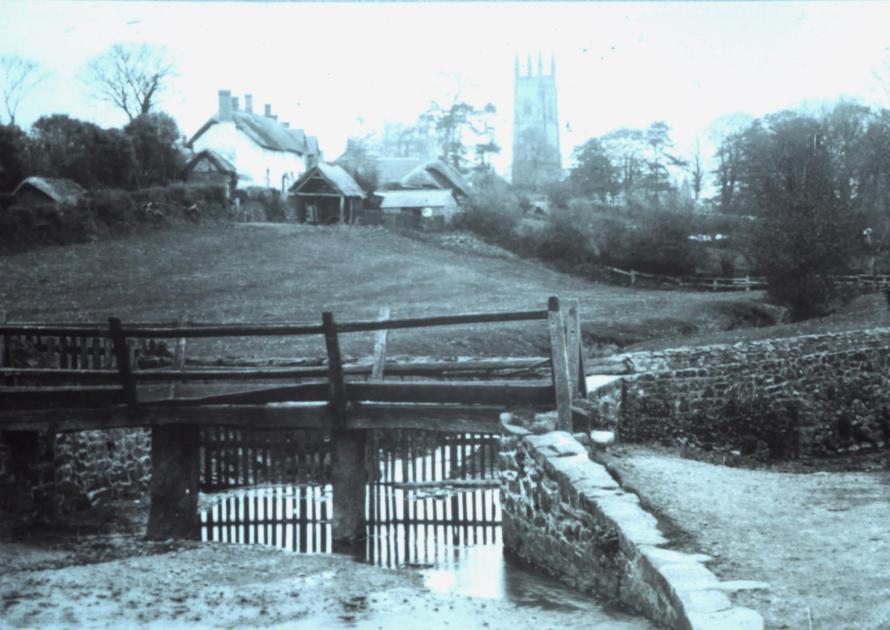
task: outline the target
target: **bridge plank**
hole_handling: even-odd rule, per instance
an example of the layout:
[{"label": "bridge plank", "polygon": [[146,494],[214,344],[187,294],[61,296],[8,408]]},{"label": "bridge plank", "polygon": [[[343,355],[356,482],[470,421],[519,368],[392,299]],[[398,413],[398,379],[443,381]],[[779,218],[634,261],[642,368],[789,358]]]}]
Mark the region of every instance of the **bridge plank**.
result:
[{"label": "bridge plank", "polygon": [[[100,409],[81,408],[77,409],[59,408],[55,409],[0,411],[0,426],[4,430],[44,431],[49,430],[61,432],[86,430],[152,426],[156,424],[191,424],[253,428],[327,429],[331,427],[333,417],[329,406],[322,402],[309,403],[291,403],[279,405],[214,405],[176,408],[147,405],[143,404],[134,409],[121,404]],[[346,424],[347,429],[396,428],[457,432],[500,433],[499,414],[504,409],[500,406],[424,405],[372,403],[362,403],[347,415]]]}]

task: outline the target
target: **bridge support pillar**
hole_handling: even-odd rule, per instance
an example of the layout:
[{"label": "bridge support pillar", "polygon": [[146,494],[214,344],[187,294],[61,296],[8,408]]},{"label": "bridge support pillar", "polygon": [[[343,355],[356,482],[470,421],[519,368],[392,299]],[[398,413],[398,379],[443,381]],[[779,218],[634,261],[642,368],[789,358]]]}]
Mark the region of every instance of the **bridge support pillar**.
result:
[{"label": "bridge support pillar", "polygon": [[335,551],[348,551],[365,540],[365,491],[367,476],[365,457],[367,432],[363,430],[351,430],[340,429],[332,431],[332,477],[333,503],[332,546]]},{"label": "bridge support pillar", "polygon": [[199,537],[200,529],[198,512],[199,430],[198,425],[172,425],[156,425],[152,426],[151,445],[152,477],[151,486],[151,502],[147,538],[155,540],[173,538],[195,539]]}]

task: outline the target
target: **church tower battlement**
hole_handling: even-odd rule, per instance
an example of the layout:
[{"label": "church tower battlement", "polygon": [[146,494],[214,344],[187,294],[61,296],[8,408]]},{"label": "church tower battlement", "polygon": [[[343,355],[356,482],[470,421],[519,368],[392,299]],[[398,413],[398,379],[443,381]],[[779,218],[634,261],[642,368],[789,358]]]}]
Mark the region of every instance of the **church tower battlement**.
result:
[{"label": "church tower battlement", "polygon": [[537,73],[532,67],[532,55],[528,55],[524,73],[521,68],[518,55],[515,60],[512,182],[518,188],[537,189],[542,185],[560,179],[561,167],[556,81],[556,59],[551,55],[549,74],[544,73],[543,55],[539,53],[537,60]]}]

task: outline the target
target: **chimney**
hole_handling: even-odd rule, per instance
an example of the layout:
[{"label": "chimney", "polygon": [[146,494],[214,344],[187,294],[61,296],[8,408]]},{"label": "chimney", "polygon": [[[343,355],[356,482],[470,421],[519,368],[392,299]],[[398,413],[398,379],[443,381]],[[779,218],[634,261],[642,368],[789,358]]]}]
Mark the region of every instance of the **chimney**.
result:
[{"label": "chimney", "polygon": [[218,116],[221,121],[227,121],[232,119],[232,98],[229,90],[218,90]]},{"label": "chimney", "polygon": [[245,94],[244,98],[245,100],[245,111],[248,113],[252,113],[252,95],[250,94]]},{"label": "chimney", "polygon": [[271,104],[265,104],[264,107],[264,113],[265,117],[272,118],[271,108]]},{"label": "chimney", "polygon": [[282,124],[284,128],[290,128],[290,123],[288,122],[284,122],[280,123]]},{"label": "chimney", "polygon": [[239,111],[239,101],[238,97],[232,97],[232,111],[235,112]]}]

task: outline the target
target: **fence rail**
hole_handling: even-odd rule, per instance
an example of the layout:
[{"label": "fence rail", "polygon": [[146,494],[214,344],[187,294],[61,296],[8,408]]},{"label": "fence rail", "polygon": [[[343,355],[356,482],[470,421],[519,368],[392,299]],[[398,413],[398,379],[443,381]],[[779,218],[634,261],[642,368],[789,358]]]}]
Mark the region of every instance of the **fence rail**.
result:
[{"label": "fence rail", "polygon": [[[107,324],[10,322],[0,315],[0,426],[14,420],[15,411],[57,410],[64,408],[128,408],[136,423],[148,416],[136,412],[239,405],[253,408],[270,404],[312,402],[328,403],[333,428],[345,425],[345,415],[351,408],[368,403],[401,403],[419,405],[557,406],[563,425],[570,428],[572,397],[585,394],[584,363],[576,303],[562,308],[557,298],[550,298],[547,309],[395,319],[384,317],[371,321],[337,322],[332,313],[323,313],[322,324],[229,324],[188,322],[185,317],[173,322],[127,324],[114,317]],[[547,357],[496,360],[401,363],[385,360],[386,331],[398,329],[537,321],[546,321],[552,350]],[[189,367],[185,355],[188,338],[263,336],[299,336],[323,335],[328,354],[325,365],[286,367]],[[376,332],[375,357],[370,365],[344,365],[339,348],[339,334]],[[13,355],[30,351],[44,366],[11,366]],[[423,380],[383,382],[384,376],[410,377]],[[313,424],[318,420],[318,409],[304,412]],[[284,386],[270,387],[272,382],[285,382]],[[59,426],[56,412],[53,427]],[[179,340],[171,345],[163,340]]]},{"label": "fence rail", "polygon": [[[624,270],[612,267],[606,267],[609,272],[627,278],[630,286],[634,286],[637,279],[644,279],[686,288],[707,291],[742,291],[763,290],[767,288],[766,278],[758,276],[730,277],[698,276],[675,276],[645,273],[632,270]],[[857,275],[835,275],[829,276],[835,283],[879,289],[890,287],[890,275],[859,274]]]}]

